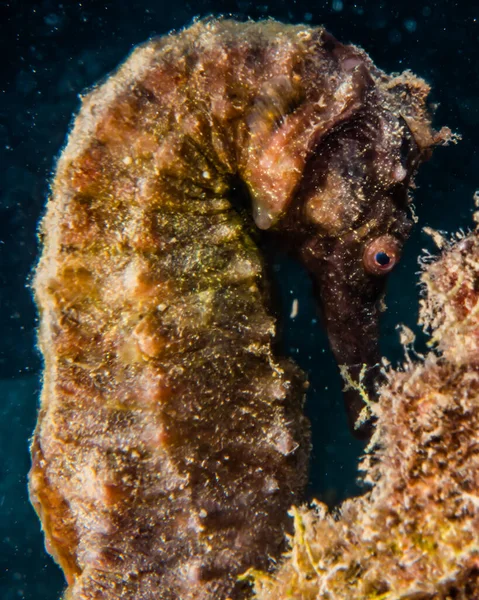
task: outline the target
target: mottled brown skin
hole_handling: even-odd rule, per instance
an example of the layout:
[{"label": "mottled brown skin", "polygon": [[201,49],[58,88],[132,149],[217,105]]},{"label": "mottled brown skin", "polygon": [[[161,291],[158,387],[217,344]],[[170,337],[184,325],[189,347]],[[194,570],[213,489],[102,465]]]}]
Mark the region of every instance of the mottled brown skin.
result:
[{"label": "mottled brown skin", "polygon": [[42,520],[49,551],[61,565],[69,585],[65,597],[72,600],[239,599],[249,594],[237,577],[249,567],[263,568],[282,551],[287,508],[299,501],[306,482],[310,427],[302,413],[305,378],[291,362],[273,355],[275,323],[270,310],[264,268],[247,216],[232,205],[233,186],[240,180],[250,196],[254,220],[259,228],[274,231],[292,245],[314,275],[332,344],[339,363],[372,365],[377,359],[376,307],[385,279],[366,275],[361,254],[372,238],[387,233],[403,242],[409,230],[407,188],[416,165],[443,136],[432,134],[425,106],[427,85],[407,74],[392,79],[375,68],[362,50],[339,44],[321,28],[209,20],[142,46],[105,83],[86,96],[59,163],[42,230],[44,247],[35,278],[35,293],[41,315],[39,341],[46,362],[41,409],[32,447],[31,499]]}]

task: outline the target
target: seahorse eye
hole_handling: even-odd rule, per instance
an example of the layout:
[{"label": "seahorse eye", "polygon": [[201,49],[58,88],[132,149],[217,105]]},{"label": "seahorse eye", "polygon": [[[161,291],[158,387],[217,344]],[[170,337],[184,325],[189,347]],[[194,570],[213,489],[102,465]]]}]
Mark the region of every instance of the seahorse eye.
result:
[{"label": "seahorse eye", "polygon": [[363,261],[365,268],[370,274],[377,275],[381,275],[389,273],[400,259],[400,245],[397,239],[390,235],[385,235],[377,238],[368,243],[364,250]]},{"label": "seahorse eye", "polygon": [[381,251],[376,253],[375,258],[376,264],[380,266],[384,267],[389,265],[391,261],[391,257],[385,252]]}]

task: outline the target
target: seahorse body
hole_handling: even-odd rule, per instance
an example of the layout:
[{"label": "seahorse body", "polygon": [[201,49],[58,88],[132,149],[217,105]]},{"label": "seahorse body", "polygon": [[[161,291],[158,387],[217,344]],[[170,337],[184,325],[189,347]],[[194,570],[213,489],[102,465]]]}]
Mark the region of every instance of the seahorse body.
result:
[{"label": "seahorse body", "polygon": [[[287,508],[300,501],[306,478],[310,426],[302,413],[305,378],[293,363],[273,354],[275,323],[269,304],[265,270],[247,214],[232,203],[232,189],[240,182],[249,189],[256,225],[300,236],[312,257],[311,235],[331,239],[331,226],[341,234],[338,214],[328,208],[326,222],[302,175],[324,137],[357,121],[364,109],[395,97],[384,110],[421,113],[421,118],[410,117],[408,127],[424,133],[421,152],[433,143],[425,135],[424,90],[416,80],[404,78],[404,93],[416,87],[404,102],[386,88],[392,81],[374,67],[362,51],[339,44],[321,28],[209,20],[138,47],[120,69],[86,97],[60,160],[41,231],[44,246],[33,284],[41,316],[39,340],[45,363],[41,408],[32,446],[31,499],[43,523],[48,549],[64,570],[69,586],[65,596],[71,600],[232,599],[249,595],[237,577],[249,567],[268,568],[268,559],[282,551]],[[297,190],[310,200],[304,217],[298,218]]]}]

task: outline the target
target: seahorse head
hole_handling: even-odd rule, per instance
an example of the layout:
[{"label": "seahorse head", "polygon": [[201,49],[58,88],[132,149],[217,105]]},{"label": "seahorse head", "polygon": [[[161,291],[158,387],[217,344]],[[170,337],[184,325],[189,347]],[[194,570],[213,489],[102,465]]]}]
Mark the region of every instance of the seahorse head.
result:
[{"label": "seahorse head", "polygon": [[378,321],[387,278],[399,260],[413,222],[410,205],[410,191],[418,165],[429,157],[432,146],[447,140],[451,133],[446,128],[437,133],[432,130],[426,100],[429,90],[426,83],[407,72],[391,78],[375,68],[364,53],[357,48],[340,44],[330,35],[323,33],[320,50],[328,55],[315,63],[310,57],[302,63],[301,76],[274,77],[264,85],[249,116],[251,138],[245,177],[251,191],[254,217],[258,228],[279,231],[311,272],[332,349],[350,384],[344,395],[351,427],[360,435],[368,430],[369,424],[360,426],[357,421],[366,397],[373,398],[379,372]]}]

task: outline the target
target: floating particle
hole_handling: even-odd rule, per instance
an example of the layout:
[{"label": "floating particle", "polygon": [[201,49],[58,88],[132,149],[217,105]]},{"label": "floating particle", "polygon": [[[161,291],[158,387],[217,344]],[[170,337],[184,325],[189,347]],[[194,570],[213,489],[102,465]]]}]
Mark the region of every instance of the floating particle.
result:
[{"label": "floating particle", "polygon": [[294,299],[292,305],[290,316],[291,319],[295,319],[298,314],[299,304],[299,303],[298,299]]},{"label": "floating particle", "polygon": [[411,33],[413,33],[417,28],[417,22],[413,19],[408,19],[404,21],[404,26],[407,31]]}]

